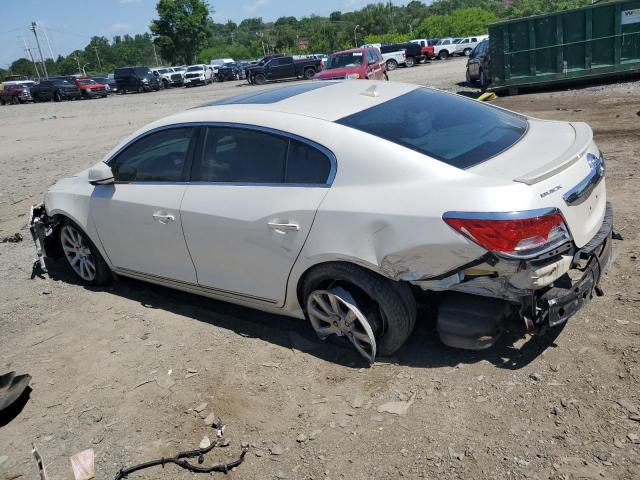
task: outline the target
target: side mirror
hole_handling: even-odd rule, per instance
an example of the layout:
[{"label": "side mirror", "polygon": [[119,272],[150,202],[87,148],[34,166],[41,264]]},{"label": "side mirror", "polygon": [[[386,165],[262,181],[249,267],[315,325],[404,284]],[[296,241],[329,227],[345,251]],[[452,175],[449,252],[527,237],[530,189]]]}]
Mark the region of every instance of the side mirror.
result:
[{"label": "side mirror", "polygon": [[92,166],[88,173],[88,180],[90,184],[95,185],[106,185],[114,183],[114,176],[112,170],[105,162],[101,162],[93,167]]}]

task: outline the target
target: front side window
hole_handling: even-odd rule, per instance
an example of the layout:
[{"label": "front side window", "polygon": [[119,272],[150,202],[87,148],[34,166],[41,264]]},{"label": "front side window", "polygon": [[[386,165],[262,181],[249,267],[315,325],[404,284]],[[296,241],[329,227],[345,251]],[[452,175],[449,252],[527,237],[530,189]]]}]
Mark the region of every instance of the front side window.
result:
[{"label": "front side window", "polygon": [[459,96],[425,88],[418,88],[410,92],[341,119],[338,123],[357,129],[411,149],[455,167],[464,169],[483,162],[509,148],[525,134],[529,124],[524,117]]},{"label": "front side window", "polygon": [[325,154],[316,148],[297,140],[266,132],[241,128],[221,127],[210,127],[207,133],[203,155],[194,177],[194,181],[223,183],[278,184],[304,184],[323,185],[327,182],[331,169],[331,163]]},{"label": "front side window", "polygon": [[367,63],[369,64],[374,63],[376,62],[376,58],[374,53],[373,50],[367,50]]},{"label": "front side window", "polygon": [[188,149],[194,130],[190,128],[175,128],[160,131],[146,136],[125,149],[119,154],[111,164],[116,182],[178,182],[183,180],[183,170],[187,155]]}]

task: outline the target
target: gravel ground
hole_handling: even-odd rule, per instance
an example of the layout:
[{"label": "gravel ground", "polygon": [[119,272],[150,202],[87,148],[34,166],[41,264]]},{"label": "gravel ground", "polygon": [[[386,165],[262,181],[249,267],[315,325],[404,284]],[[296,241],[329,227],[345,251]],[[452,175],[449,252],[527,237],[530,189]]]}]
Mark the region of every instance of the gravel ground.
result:
[{"label": "gravel ground", "polygon": [[[615,209],[616,227],[625,240],[615,244],[615,258],[602,284],[606,295],[588,304],[561,330],[546,337],[505,342],[487,352],[459,352],[440,345],[427,318],[420,318],[411,339],[395,358],[384,359],[367,369],[352,351],[317,342],[304,323],[125,279],[104,290],[79,287],[62,264],[55,265],[49,276],[33,276],[34,251],[30,241],[0,244],[0,371],[14,370],[33,375],[31,397],[15,420],[0,426],[0,479],[36,478],[38,472],[29,452],[34,441],[52,479],[72,478],[69,456],[88,447],[96,450],[97,479],[113,478],[119,467],[197,447],[204,435],[214,438],[216,433],[202,420],[213,412],[226,422],[229,447],[214,450],[219,461],[235,458],[243,444],[250,446],[245,463],[227,478],[272,479],[468,478],[635,479],[640,476],[640,363],[640,278],[638,274],[639,234],[640,92],[637,82],[499,98],[496,104],[537,117],[589,122],[607,159],[608,192]],[[54,181],[94,164],[128,133],[157,118],[210,100],[256,90],[239,82],[98,100],[0,107],[0,239],[24,231],[27,211]],[[391,79],[435,86],[471,95],[478,92],[456,82],[464,80],[464,58],[392,71]],[[172,479],[197,478],[171,465],[137,473],[130,478]],[[400,407],[401,415],[386,412]]]}]

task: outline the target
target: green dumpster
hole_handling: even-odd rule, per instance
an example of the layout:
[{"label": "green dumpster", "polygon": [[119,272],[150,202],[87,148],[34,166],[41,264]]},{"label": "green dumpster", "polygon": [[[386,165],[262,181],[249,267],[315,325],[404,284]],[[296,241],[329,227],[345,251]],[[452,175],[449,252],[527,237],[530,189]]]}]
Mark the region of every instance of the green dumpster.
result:
[{"label": "green dumpster", "polygon": [[517,93],[518,88],[547,85],[559,83],[565,84],[640,72],[640,0],[625,0],[616,2],[602,3],[580,8],[501,22],[489,25],[491,57],[491,90],[509,89],[513,93]]}]

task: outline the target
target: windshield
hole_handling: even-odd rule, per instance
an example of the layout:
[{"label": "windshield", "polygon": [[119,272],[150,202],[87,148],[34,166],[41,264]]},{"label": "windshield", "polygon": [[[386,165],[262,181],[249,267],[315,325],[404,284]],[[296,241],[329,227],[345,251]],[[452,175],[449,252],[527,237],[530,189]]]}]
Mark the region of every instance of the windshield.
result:
[{"label": "windshield", "polygon": [[175,67],[173,68],[174,72],[181,72],[185,71],[185,68],[183,67]]},{"label": "windshield", "polygon": [[164,74],[165,74],[169,72],[167,69],[161,69],[157,71],[159,72],[157,73]]},{"label": "windshield", "polygon": [[203,69],[203,67],[201,66],[192,66],[187,69],[188,72],[198,71],[202,71]]},{"label": "windshield", "polygon": [[358,52],[349,52],[336,54],[329,57],[327,61],[325,66],[325,70],[349,67],[357,67],[363,65],[363,60],[364,56],[362,51]]},{"label": "windshield", "polygon": [[468,168],[483,162],[509,148],[519,140],[526,132],[528,124],[524,117],[458,95],[425,88],[419,88],[378,105],[339,120],[338,123],[363,131],[416,151],[458,168]]},{"label": "windshield", "polygon": [[54,79],[53,82],[54,84],[59,85],[71,85],[71,84],[68,80],[60,79]]}]

